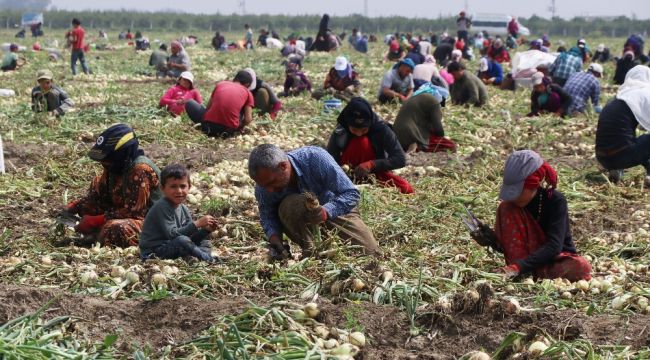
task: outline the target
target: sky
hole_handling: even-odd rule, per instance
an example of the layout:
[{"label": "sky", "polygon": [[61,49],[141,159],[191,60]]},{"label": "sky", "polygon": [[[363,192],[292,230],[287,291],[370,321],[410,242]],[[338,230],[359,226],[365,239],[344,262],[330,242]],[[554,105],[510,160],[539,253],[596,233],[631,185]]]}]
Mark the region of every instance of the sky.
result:
[{"label": "sky", "polygon": [[[408,17],[417,17],[436,18],[440,15],[445,16],[457,13],[466,7],[469,13],[501,13],[529,17],[534,14],[550,19],[551,0],[479,0],[409,1],[407,6],[400,6],[400,1],[390,0],[211,0],[108,0],[98,1],[76,0],[52,0],[52,7],[68,10],[118,10],[123,9],[144,11],[177,10],[193,13],[213,14],[217,12],[223,14],[242,13],[241,3],[245,3],[246,14],[280,14],[295,15],[328,13],[332,15],[348,15],[354,13],[364,14],[364,1],[368,3],[368,13],[369,17],[400,15]],[[650,19],[650,0],[579,0],[556,0],[557,15],[563,18],[572,18],[576,16],[615,16],[624,15],[630,17],[634,15],[639,19]]]}]

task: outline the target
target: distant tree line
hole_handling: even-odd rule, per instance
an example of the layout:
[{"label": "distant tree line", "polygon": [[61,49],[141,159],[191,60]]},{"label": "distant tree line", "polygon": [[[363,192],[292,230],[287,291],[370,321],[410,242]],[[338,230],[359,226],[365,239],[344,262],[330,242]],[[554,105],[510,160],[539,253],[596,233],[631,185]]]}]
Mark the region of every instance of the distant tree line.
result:
[{"label": "distant tree line", "polygon": [[[222,14],[204,15],[163,12],[105,11],[83,11],[79,12],[56,10],[44,12],[44,28],[68,28],[73,17],[78,17],[86,28],[113,30],[131,29],[132,31],[163,30],[190,31],[194,30],[229,31],[241,31],[246,23],[257,29],[261,28],[295,32],[311,36],[316,31],[319,23],[320,15],[289,16],[281,15],[226,15]],[[614,36],[623,37],[633,33],[647,34],[650,29],[650,20],[631,19],[623,16],[610,20],[599,19],[591,20],[580,17],[567,20],[558,17],[551,20],[535,16],[528,18],[518,18],[520,22],[530,29],[532,34],[539,35],[544,33],[557,36]],[[347,16],[332,16],[329,27],[336,32],[349,31],[356,27],[367,33],[381,34],[395,32],[427,33],[431,31],[439,33],[444,31],[455,32],[455,17],[439,17],[434,19],[397,17],[387,17],[367,18],[357,13]],[[0,26],[4,25],[8,28],[20,23],[22,11],[6,8],[0,14]]]}]

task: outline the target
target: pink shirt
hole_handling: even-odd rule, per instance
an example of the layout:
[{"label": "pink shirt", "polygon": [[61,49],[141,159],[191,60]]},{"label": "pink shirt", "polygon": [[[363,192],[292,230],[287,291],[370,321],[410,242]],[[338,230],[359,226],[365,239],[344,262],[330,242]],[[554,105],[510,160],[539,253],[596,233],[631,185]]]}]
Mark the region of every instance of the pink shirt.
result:
[{"label": "pink shirt", "polygon": [[210,102],[210,106],[207,110],[204,116],[204,121],[212,123],[219,124],[231,129],[235,129],[239,128],[240,120],[240,116],[246,106],[254,107],[254,98],[249,90],[239,83],[228,81],[220,81],[216,86],[212,94]]},{"label": "pink shirt", "polygon": [[166,107],[170,112],[176,116],[180,115],[185,111],[184,104],[185,103],[179,104],[176,102],[181,99],[186,100],[194,100],[200,104],[202,103],[202,98],[200,94],[197,89],[186,89],[177,84],[168,89],[162,97],[159,104],[162,107]]}]

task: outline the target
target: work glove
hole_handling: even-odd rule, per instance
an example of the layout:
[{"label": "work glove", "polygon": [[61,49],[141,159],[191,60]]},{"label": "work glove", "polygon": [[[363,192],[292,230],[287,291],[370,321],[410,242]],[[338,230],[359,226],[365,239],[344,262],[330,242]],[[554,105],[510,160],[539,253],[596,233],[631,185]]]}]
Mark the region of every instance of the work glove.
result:
[{"label": "work glove", "polygon": [[290,256],[290,249],[288,244],[284,244],[277,235],[274,235],[269,238],[268,249],[268,253],[269,257],[273,260],[280,261],[285,259]]},{"label": "work glove", "polygon": [[479,245],[484,246],[497,247],[497,236],[495,232],[487,225],[481,223],[478,229],[470,233],[470,235]]},{"label": "work glove", "polygon": [[319,207],[319,208],[309,211],[307,211],[306,216],[306,221],[308,224],[315,225],[320,224],[324,222],[328,219],[328,216],[326,211],[323,207]]},{"label": "work glove", "polygon": [[373,161],[367,161],[358,165],[354,170],[354,174],[356,178],[361,179],[367,178],[370,173],[374,168],[375,165]]},{"label": "work glove", "polygon": [[106,221],[105,218],[105,214],[99,215],[84,215],[79,223],[75,227],[75,231],[76,231],[82,234],[88,234],[94,232],[99,228],[103,226]]}]

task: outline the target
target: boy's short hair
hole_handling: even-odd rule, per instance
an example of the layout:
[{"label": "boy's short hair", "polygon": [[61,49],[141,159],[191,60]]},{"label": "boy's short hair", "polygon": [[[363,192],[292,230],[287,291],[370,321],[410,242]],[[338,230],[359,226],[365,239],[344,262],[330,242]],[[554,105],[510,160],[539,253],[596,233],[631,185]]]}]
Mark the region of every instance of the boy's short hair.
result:
[{"label": "boy's short hair", "polygon": [[189,175],[189,171],[181,164],[172,164],[165,166],[162,170],[160,174],[160,181],[161,187],[164,187],[167,180],[171,178],[176,179],[180,179],[187,178],[189,184],[191,184]]},{"label": "boy's short hair", "polygon": [[75,18],[73,18],[72,23],[74,25],[81,25],[81,23],[79,19]]},{"label": "boy's short hair", "polygon": [[251,75],[248,71],[242,70],[240,70],[236,75],[233,80],[234,81],[246,86],[247,87],[251,85],[253,80]]},{"label": "boy's short hair", "polygon": [[159,49],[165,51],[167,51],[167,45],[163,43],[163,44],[160,45]]}]

